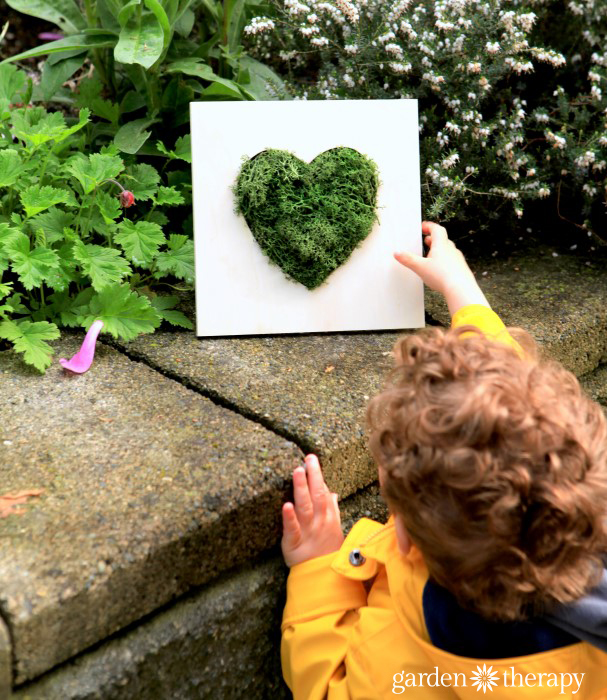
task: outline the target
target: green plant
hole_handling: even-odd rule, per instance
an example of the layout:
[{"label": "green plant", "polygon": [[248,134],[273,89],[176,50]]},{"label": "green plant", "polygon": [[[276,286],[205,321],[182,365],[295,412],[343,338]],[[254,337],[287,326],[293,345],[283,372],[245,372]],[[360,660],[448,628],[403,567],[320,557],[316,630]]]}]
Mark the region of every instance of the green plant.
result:
[{"label": "green plant", "polygon": [[84,0],[84,13],[75,0],[6,0],[13,9],[56,23],[66,36],[5,60],[12,62],[36,56],[48,56],[34,97],[45,101],[56,100],[72,102],[73,96],[60,86],[89,60],[94,66],[94,79],[82,80],[79,104],[87,107],[102,121],[94,126],[94,136],[114,137],[114,142],[121,151],[131,154],[139,152],[157,154],[153,147],[142,148],[151,137],[189,122],[189,102],[193,100],[244,100],[269,99],[283,92],[281,79],[260,62],[243,54],[240,35],[255,0],[118,0]]},{"label": "green plant", "polygon": [[[85,128],[89,121],[89,110],[81,109],[75,123],[68,124],[60,112],[49,113],[42,107],[13,107],[14,103],[27,104],[31,86],[22,72],[9,65],[0,65],[0,337],[12,342],[16,350],[23,353],[25,361],[42,371],[50,364],[52,351],[46,341],[59,336],[59,326],[88,328],[95,319],[104,320],[104,331],[126,340],[157,328],[162,320],[188,328],[192,325],[182,313],[173,309],[178,297],[159,297],[150,285],[172,285],[176,278],[191,286],[194,276],[193,243],[186,235],[164,232],[169,220],[163,209],[184,204],[188,195],[187,186],[162,184],[159,172],[148,164],[125,162],[113,144],[87,156]],[[171,158],[189,160],[178,143],[172,151],[159,144]],[[126,198],[117,185],[117,179],[133,196]]]},{"label": "green plant", "polygon": [[374,162],[352,149],[339,147],[321,153],[309,165],[286,151],[269,149],[244,162],[233,189],[236,200],[236,211],[244,216],[253,235],[268,258],[282,269],[285,274],[310,289],[316,288],[349,257],[353,250],[368,236],[376,219],[376,202],[379,183],[377,167]]}]

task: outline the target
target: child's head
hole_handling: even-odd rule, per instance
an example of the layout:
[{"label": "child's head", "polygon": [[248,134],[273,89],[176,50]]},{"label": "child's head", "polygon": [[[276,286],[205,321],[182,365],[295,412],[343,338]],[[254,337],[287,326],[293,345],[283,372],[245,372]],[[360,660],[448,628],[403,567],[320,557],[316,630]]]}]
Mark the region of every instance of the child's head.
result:
[{"label": "child's head", "polygon": [[395,347],[396,365],[384,390],[369,404],[370,448],[382,474],[382,492],[393,513],[401,519],[412,541],[421,550],[432,578],[455,595],[460,604],[490,619],[520,620],[542,611],[556,601],[567,602],[582,596],[598,580],[603,567],[601,555],[607,553],[607,422],[600,407],[584,395],[575,377],[557,363],[539,361],[531,338],[521,330],[511,332],[527,351],[525,360],[511,347],[491,341],[468,326],[449,331],[433,328],[401,339]]}]

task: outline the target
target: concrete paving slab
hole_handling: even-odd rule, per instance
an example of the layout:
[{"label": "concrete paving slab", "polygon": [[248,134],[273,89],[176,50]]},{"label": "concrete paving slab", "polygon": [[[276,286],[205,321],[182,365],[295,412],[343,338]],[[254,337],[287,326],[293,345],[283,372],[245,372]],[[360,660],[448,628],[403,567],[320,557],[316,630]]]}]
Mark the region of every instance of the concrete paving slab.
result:
[{"label": "concrete paving slab", "polygon": [[[81,376],[68,375],[56,362],[44,376],[26,368],[12,351],[0,351],[0,482],[4,492],[40,488],[45,491],[25,507],[25,515],[0,518],[0,610],[13,638],[13,683],[29,680],[238,563],[274,545],[280,536],[280,508],[293,469],[303,457],[295,444],[226,409],[108,347],[101,346],[91,371]],[[70,357],[78,348],[81,337],[57,342],[57,357]]]},{"label": "concrete paving slab", "polygon": [[[542,346],[546,353],[579,376],[592,370],[606,357],[607,348],[607,262],[601,258],[591,263],[587,258],[560,254],[555,257],[549,249],[541,249],[514,255],[500,260],[493,258],[471,261],[471,266],[490,304],[507,326],[519,326],[528,331]],[[435,321],[444,325],[449,323],[448,309],[441,296],[433,292],[426,292],[426,312]]]},{"label": "concrete paving slab", "polygon": [[393,332],[198,339],[191,333],[156,332],[153,336],[142,336],[130,343],[119,345],[132,357],[140,360],[252,419],[261,423],[299,445],[304,452],[314,452],[319,455],[329,487],[344,497],[376,480],[376,469],[366,449],[364,418],[367,402],[381,387],[392,365],[392,349],[399,334]]},{"label": "concrete paving slab", "polygon": [[607,407],[607,365],[602,365],[592,372],[587,374],[580,378],[580,382],[582,386],[593,400],[596,401],[605,407]]}]

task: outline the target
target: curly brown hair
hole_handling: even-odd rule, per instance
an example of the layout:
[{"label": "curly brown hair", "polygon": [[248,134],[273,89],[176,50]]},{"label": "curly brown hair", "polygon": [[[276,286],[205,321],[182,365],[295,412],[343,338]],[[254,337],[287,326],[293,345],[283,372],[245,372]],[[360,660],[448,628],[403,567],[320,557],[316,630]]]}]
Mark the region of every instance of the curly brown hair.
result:
[{"label": "curly brown hair", "polygon": [[521,329],[508,329],[526,352],[489,339],[469,325],[452,330],[433,328],[399,339],[394,350],[396,364],[383,391],[370,402],[367,412],[371,451],[382,473],[382,493],[392,511],[400,515],[411,539],[423,554],[431,577],[454,594],[460,605],[493,620],[523,620],[548,610],[555,602],[568,602],[583,596],[600,578],[607,546],[607,421],[600,407],[584,394],[575,376],[553,361],[541,360],[533,339]]}]

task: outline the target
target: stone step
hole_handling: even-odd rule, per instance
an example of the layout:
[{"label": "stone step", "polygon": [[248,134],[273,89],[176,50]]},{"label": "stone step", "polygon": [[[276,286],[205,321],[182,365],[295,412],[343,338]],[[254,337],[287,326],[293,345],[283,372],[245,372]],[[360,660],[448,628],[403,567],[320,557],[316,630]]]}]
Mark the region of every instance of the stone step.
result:
[{"label": "stone step", "polygon": [[591,398],[603,406],[607,408],[607,365],[601,365],[596,369],[580,378],[580,383]]},{"label": "stone step", "polygon": [[[286,700],[292,696],[282,681],[280,662],[280,630],[287,570],[280,556],[273,552],[269,557],[220,576],[217,580],[195,591],[86,653],[20,688],[13,696],[13,700],[196,700],[268,700]],[[342,523],[346,532],[360,517],[370,517],[383,523],[387,518],[387,509],[380,499],[378,486],[374,485],[341,503]]]},{"label": "stone step", "polygon": [[[251,558],[278,540],[280,532],[280,508],[294,466],[301,463],[302,455],[296,445],[110,348],[101,346],[92,372],[70,377],[56,364],[43,377],[25,369],[11,351],[0,352],[1,393],[0,398],[0,480],[3,492],[43,487],[44,493],[27,506],[25,515],[0,519],[0,607],[11,634],[14,685],[33,678],[238,563]],[[74,338],[57,343],[57,356],[71,356],[79,346]]]}]

